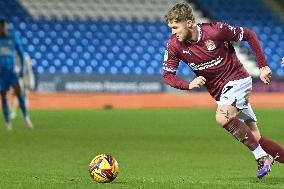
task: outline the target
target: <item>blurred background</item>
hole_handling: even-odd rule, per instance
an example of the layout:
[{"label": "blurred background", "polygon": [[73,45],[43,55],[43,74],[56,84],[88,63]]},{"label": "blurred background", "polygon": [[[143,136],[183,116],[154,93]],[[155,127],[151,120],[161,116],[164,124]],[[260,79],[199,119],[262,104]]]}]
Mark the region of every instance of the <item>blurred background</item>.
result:
[{"label": "blurred background", "polygon": [[[21,36],[26,52],[30,55],[32,68],[36,76],[36,88],[31,97],[31,106],[39,106],[41,99],[52,96],[44,94],[53,94],[53,97],[57,98],[64,93],[63,99],[67,99],[68,94],[76,95],[81,94],[77,100],[84,98],[84,94],[91,95],[102,104],[88,104],[92,107],[117,106],[112,100],[123,94],[127,99],[120,99],[118,103],[128,103],[133,97],[133,101],[142,101],[137,107],[144,107],[143,102],[147,102],[147,95],[153,94],[150,104],[145,107],[159,107],[159,105],[153,105],[153,101],[160,102],[161,108],[166,100],[161,102],[161,96],[170,95],[180,93],[173,98],[183,98],[184,93],[164,85],[161,78],[163,57],[167,40],[171,32],[164,20],[164,15],[171,6],[180,1],[174,0],[60,0],[0,0],[0,17],[8,20],[10,29]],[[246,42],[236,43],[235,47],[239,58],[251,74],[255,77],[253,90],[259,92],[277,92],[278,96],[284,89],[284,70],[280,66],[281,58],[284,54],[284,0],[193,0],[188,2],[192,5],[197,22],[223,21],[235,26],[248,27],[255,31],[261,43],[268,62],[274,74],[273,81],[270,86],[264,86],[258,79],[258,68],[253,54]],[[177,74],[188,81],[195,77],[192,71],[185,64],[181,63]],[[175,100],[173,104],[181,103],[181,106],[191,106],[192,102]],[[277,99],[284,104],[283,99]],[[203,103],[205,99],[200,99]]]}]

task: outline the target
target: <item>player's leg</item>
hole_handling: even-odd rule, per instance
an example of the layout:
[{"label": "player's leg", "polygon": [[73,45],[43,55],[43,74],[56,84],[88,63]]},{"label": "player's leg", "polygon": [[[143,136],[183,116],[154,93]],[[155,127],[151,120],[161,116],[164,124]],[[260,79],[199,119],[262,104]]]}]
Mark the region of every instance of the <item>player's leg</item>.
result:
[{"label": "player's leg", "polygon": [[13,88],[14,88],[14,90],[19,102],[19,106],[23,114],[25,122],[28,128],[33,128],[33,125],[31,121],[28,113],[28,109],[26,103],[26,98],[25,93],[24,95],[21,91],[21,88],[18,82]]},{"label": "player's leg", "polygon": [[11,119],[15,119],[17,115],[18,101],[17,97],[14,91],[15,90],[11,90],[10,97],[10,115]]},{"label": "player's leg", "polygon": [[284,151],[283,146],[282,148],[279,144],[272,140],[266,137],[262,136],[261,137],[259,141],[259,142],[265,151],[274,157],[274,159],[280,163],[283,163],[284,165]]},{"label": "player's leg", "polygon": [[264,151],[262,147],[254,136],[254,135],[248,126],[242,121],[236,117],[238,111],[236,107],[228,105],[221,105],[217,107],[216,115],[216,119],[217,123],[221,126],[237,139],[239,141],[245,145],[253,154],[258,164],[258,169],[257,176],[258,178],[262,178],[264,176],[270,171],[270,167],[273,162],[273,158]]},{"label": "player's leg", "polygon": [[239,141],[241,142],[252,151],[256,159],[258,159],[263,156],[267,154],[266,153],[261,147],[251,131],[247,125],[243,122],[237,118],[238,113],[238,109],[235,107],[231,105],[220,105],[217,107],[216,116],[216,120],[219,125],[226,130],[231,134]]},{"label": "player's leg", "polygon": [[10,113],[11,115],[11,119],[15,119],[17,116],[18,102],[17,96],[13,94],[11,101],[11,109]]},{"label": "player's leg", "polygon": [[1,97],[2,105],[2,109],[4,116],[4,118],[7,130],[12,130],[12,126],[10,118],[10,114],[8,102],[7,96],[7,92],[4,90],[2,91],[1,92]]},{"label": "player's leg", "polygon": [[241,111],[249,107],[248,99],[251,91],[252,81],[250,77],[247,78],[228,82],[224,87],[221,94],[219,102],[217,100],[218,107],[216,113],[216,120],[220,126],[221,126],[234,136],[237,140],[241,142],[252,151],[253,154],[258,163],[258,168],[257,177],[261,178],[267,174],[270,170],[270,167],[273,162],[273,158],[265,152],[261,146],[258,141],[254,136],[254,134],[242,119],[238,119]]},{"label": "player's leg", "polygon": [[246,121],[246,123],[250,128],[252,132],[257,139],[264,150],[269,154],[277,161],[280,163],[284,163],[284,150],[279,144],[272,140],[266,137],[260,135],[260,133],[257,126],[257,123],[253,121]]},{"label": "player's leg", "polygon": [[261,135],[257,125],[257,120],[255,115],[249,103],[248,106],[246,109],[241,110],[238,116],[239,119],[243,120],[246,124],[251,130],[253,134],[264,150],[269,154],[277,161],[281,163],[284,163],[284,150],[280,145],[268,138]]}]

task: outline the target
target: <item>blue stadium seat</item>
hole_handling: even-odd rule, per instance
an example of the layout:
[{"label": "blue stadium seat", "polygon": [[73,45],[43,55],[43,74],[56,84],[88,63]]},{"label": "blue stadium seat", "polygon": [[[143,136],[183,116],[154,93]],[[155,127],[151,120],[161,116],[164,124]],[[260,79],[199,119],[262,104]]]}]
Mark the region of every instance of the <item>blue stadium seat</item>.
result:
[{"label": "blue stadium seat", "polygon": [[[166,42],[171,33],[170,29],[163,21],[153,21],[149,19],[134,19],[130,21],[126,17],[123,20],[98,18],[95,20],[91,18],[82,19],[77,16],[72,19],[64,15],[60,20],[54,16],[40,16],[36,19],[30,16],[17,0],[12,0],[8,1],[0,1],[0,17],[9,18],[11,29],[19,33],[22,37],[25,48],[32,57],[35,71],[39,73],[88,73],[111,74],[160,74]],[[241,0],[237,1],[229,0],[203,0],[199,3],[211,13],[216,19],[228,22],[234,25],[240,25],[250,27],[257,33],[269,62],[272,66],[273,71],[277,74],[284,75],[279,66],[280,57],[283,56],[284,48],[284,30],[283,23],[260,2],[257,0]],[[181,69],[180,74],[185,75],[191,75],[192,73],[185,64],[180,64]],[[241,45],[246,48],[252,53],[247,43]]]}]

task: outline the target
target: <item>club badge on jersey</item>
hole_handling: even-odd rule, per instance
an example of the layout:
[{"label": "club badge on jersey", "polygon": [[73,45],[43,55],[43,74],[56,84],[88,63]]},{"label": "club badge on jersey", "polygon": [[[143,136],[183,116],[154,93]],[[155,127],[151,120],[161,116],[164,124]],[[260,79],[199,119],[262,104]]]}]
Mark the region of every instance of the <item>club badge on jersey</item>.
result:
[{"label": "club badge on jersey", "polygon": [[206,40],[205,43],[206,46],[209,51],[211,51],[215,49],[216,49],[216,47],[213,41],[211,40]]}]

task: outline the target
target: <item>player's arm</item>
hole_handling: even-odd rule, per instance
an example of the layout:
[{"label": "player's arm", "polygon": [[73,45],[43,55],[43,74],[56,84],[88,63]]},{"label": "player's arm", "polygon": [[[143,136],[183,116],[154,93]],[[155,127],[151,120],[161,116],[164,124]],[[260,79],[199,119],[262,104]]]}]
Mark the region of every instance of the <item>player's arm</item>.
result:
[{"label": "player's arm", "polygon": [[184,90],[188,90],[189,88],[189,82],[182,79],[176,75],[176,71],[179,65],[180,60],[176,55],[176,53],[172,46],[169,43],[167,46],[167,50],[165,50],[163,66],[163,73],[162,78],[163,76],[163,81],[168,85],[177,89]]},{"label": "player's arm", "polygon": [[178,77],[175,73],[163,70],[163,79],[165,83],[175,88],[183,90],[190,90],[194,88],[198,88],[204,85],[206,81],[206,80],[203,76],[199,76],[195,78],[190,82],[184,80]]},{"label": "player's arm", "polygon": [[20,72],[20,76],[24,76],[23,75],[26,69],[25,55],[23,46],[21,41],[19,37],[18,37],[15,33],[14,38],[15,47],[19,56],[20,60],[21,68]]},{"label": "player's arm", "polygon": [[253,31],[248,28],[236,27],[231,26],[225,23],[217,23],[216,25],[217,29],[218,27],[216,35],[219,40],[230,41],[247,41],[250,47],[254,53],[260,70],[260,78],[265,84],[269,84],[272,73],[268,65],[264,54],[262,48],[256,35]]},{"label": "player's arm", "polygon": [[30,90],[34,90],[35,88],[35,78],[31,64],[31,59],[28,53],[25,53],[26,70],[27,78],[26,76],[27,80],[28,87]]},{"label": "player's arm", "polygon": [[189,82],[185,80],[182,79],[176,75],[176,71],[178,67],[180,60],[177,55],[175,48],[168,43],[167,48],[167,50],[165,51],[163,67],[163,79],[165,83],[175,88],[182,90],[189,90],[194,88],[199,87],[205,84],[205,78],[201,76],[196,78],[191,82]]},{"label": "player's arm", "polygon": [[263,50],[255,33],[251,30],[247,28],[244,28],[244,34],[243,41],[247,41],[254,53],[259,67],[260,73],[260,78],[265,84],[269,84],[270,83],[270,79],[272,75],[272,72],[267,63]]}]

